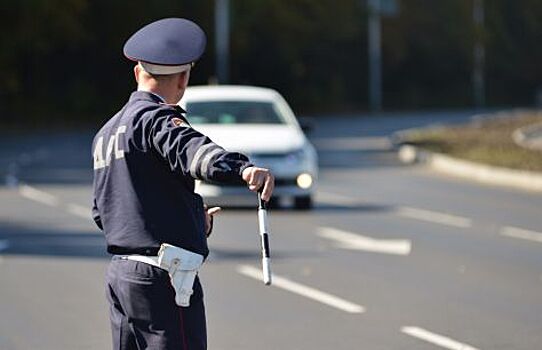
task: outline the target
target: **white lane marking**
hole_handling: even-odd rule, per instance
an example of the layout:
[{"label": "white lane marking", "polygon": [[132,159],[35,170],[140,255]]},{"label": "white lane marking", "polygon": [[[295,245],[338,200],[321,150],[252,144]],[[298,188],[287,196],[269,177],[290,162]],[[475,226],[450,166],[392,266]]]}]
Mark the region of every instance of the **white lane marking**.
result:
[{"label": "white lane marking", "polygon": [[360,205],[361,201],[355,199],[350,197],[341,195],[339,194],[322,191],[318,191],[316,194],[316,199],[318,202],[322,202],[334,205],[338,205],[351,206]]},{"label": "white lane marking", "polygon": [[[37,189],[28,185],[20,185],[19,188],[19,193],[24,197],[46,205],[58,207],[63,206],[60,200],[55,196],[46,192]],[[65,206],[65,210],[70,214],[86,219],[91,219],[91,209],[87,207],[72,203],[66,203]]]},{"label": "white lane marking", "polygon": [[319,227],[317,234],[321,237],[326,238],[337,242],[336,246],[344,249],[359,250],[380,253],[400,255],[410,255],[412,245],[410,240],[394,239],[376,239],[349,232],[327,227]]},{"label": "white lane marking", "polygon": [[71,203],[67,203],[66,208],[67,212],[73,215],[80,217],[84,219],[91,219],[91,209],[87,207],[76,204]]},{"label": "white lane marking", "polygon": [[[349,313],[361,313],[365,312],[365,307],[348,301],[338,297],[301,284],[292,281],[283,277],[278,276],[274,274],[273,279],[272,286],[280,288],[316,301]],[[248,265],[240,265],[237,269],[238,272],[246,276],[258,280],[262,280],[262,272],[261,270]]]},{"label": "white lane marking", "polygon": [[472,226],[472,220],[468,218],[460,216],[444,213],[422,209],[410,207],[399,207],[396,213],[400,216],[408,218],[430,222],[435,223],[456,227],[467,228]]},{"label": "white lane marking", "polygon": [[42,191],[30,186],[26,185],[20,185],[19,188],[19,193],[24,197],[35,201],[44,204],[51,206],[58,206],[59,202],[58,198],[48,193]]},{"label": "white lane marking", "polygon": [[542,243],[542,233],[530,230],[529,230],[508,226],[501,228],[500,234],[503,236],[522,239],[537,242]]},{"label": "white lane marking", "polygon": [[1,252],[9,248],[10,245],[8,240],[0,240],[0,252]]},{"label": "white lane marking", "polygon": [[412,327],[402,327],[401,332],[414,337],[450,350],[479,350],[479,349],[464,343],[459,342],[448,337],[440,335],[418,327]]},{"label": "white lane marking", "polygon": [[[405,206],[401,206],[395,211],[397,215],[408,218],[446,225],[456,227],[467,228],[472,226],[472,220],[469,218],[440,212]],[[322,191],[318,191],[316,195],[316,200],[319,202],[327,203],[335,205],[350,206],[363,205],[364,202],[351,197],[333,193]]]},{"label": "white lane marking", "polygon": [[[0,254],[5,250],[9,248],[10,245],[8,240],[0,240]],[[0,264],[4,262],[3,256],[0,255]]]}]

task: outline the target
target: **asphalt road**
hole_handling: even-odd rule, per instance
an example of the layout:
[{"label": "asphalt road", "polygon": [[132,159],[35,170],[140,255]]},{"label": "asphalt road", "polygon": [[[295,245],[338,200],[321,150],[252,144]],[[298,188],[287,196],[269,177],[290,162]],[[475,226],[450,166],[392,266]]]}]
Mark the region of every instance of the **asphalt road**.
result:
[{"label": "asphalt road", "polygon": [[[212,253],[201,274],[206,296],[210,349],[383,349],[422,350],[427,349],[534,350],[542,348],[542,195],[482,185],[437,174],[418,167],[400,165],[387,137],[396,130],[439,122],[457,122],[467,119],[469,112],[387,115],[379,118],[323,118],[316,123],[312,138],[320,153],[321,173],[315,210],[308,212],[277,210],[270,212],[270,223],[274,286],[266,287],[258,280],[260,257],[255,209],[226,209],[218,219],[210,242]],[[47,132],[29,135],[4,135],[0,142],[0,174],[6,183],[0,189],[0,349],[106,349],[110,347],[107,308],[104,297],[103,276],[108,262],[101,233],[93,226],[88,215],[90,199],[90,131],[72,134]]]}]

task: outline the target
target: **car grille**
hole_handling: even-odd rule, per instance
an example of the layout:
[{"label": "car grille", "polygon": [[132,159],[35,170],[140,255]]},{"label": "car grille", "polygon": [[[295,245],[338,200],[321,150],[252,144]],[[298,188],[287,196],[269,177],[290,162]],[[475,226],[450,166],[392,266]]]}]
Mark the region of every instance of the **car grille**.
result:
[{"label": "car grille", "polygon": [[275,160],[278,159],[283,159],[289,154],[285,153],[252,153],[249,158],[260,159],[264,159],[262,160],[269,159]]}]

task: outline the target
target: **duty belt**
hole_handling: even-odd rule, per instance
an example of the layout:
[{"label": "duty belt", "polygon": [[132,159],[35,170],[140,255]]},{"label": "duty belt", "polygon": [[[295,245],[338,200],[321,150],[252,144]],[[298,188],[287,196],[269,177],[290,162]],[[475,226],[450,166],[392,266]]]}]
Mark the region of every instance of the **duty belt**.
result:
[{"label": "duty belt", "polygon": [[175,301],[180,306],[186,307],[189,306],[190,298],[193,292],[193,286],[196,275],[203,262],[204,256],[172,245],[163,243],[160,248],[157,256],[133,255],[122,255],[121,259],[136,261],[141,262],[166,270],[170,277],[170,281],[176,293]]}]

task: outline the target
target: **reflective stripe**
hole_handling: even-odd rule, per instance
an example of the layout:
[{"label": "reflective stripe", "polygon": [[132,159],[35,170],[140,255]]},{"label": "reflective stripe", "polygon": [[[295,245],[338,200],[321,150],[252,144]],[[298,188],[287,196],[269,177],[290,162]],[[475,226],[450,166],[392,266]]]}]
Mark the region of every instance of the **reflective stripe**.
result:
[{"label": "reflective stripe", "polygon": [[200,165],[199,161],[202,156],[210,149],[218,148],[220,147],[212,143],[208,143],[200,147],[195,154],[192,160],[190,168],[190,173],[194,178],[198,178],[198,175],[197,170],[201,168],[197,165]]},{"label": "reflective stripe", "polygon": [[200,172],[201,176],[207,179],[208,171],[207,173],[208,167],[208,165],[212,158],[216,155],[223,152],[223,149],[219,147],[219,148],[214,149],[207,154],[206,154],[201,163]]}]

